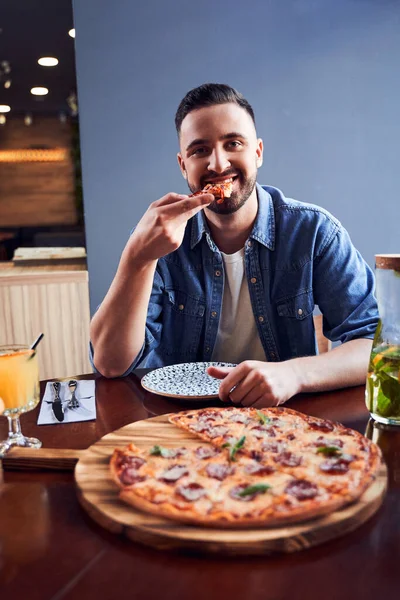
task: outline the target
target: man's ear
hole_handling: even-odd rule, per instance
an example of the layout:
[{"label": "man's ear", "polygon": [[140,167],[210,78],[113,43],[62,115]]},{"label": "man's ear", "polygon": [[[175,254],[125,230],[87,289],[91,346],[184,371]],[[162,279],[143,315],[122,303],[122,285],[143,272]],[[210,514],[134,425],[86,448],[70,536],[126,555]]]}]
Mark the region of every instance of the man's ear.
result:
[{"label": "man's ear", "polygon": [[256,158],[256,164],[257,168],[260,168],[262,166],[263,162],[263,142],[261,138],[260,137],[257,141]]},{"label": "man's ear", "polygon": [[185,166],[181,153],[178,153],[177,156],[178,163],[183,177],[186,179],[187,179],[187,173],[185,167]]}]

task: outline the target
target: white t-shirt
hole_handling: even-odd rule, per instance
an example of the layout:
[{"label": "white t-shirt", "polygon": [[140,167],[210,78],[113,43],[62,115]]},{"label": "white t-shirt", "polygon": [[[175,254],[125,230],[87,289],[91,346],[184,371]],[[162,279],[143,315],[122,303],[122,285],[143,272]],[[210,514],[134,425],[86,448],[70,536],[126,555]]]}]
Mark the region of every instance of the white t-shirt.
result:
[{"label": "white t-shirt", "polygon": [[245,270],[244,255],[244,248],[233,254],[225,254],[221,252],[224,264],[224,285],[222,309],[217,337],[212,356],[212,361],[239,363],[245,360],[254,360],[267,361],[258,332],[253,312]]}]

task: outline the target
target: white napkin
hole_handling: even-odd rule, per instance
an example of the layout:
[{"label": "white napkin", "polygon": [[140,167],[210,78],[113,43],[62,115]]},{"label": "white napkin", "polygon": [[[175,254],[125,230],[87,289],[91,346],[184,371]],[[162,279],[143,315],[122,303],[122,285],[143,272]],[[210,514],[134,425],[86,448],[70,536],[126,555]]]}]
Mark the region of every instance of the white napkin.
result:
[{"label": "white napkin", "polygon": [[[79,403],[79,407],[75,409],[68,408],[68,403],[71,398],[71,392],[68,386],[68,381],[61,382],[60,397],[64,411],[64,420],[60,424],[67,423],[94,420],[96,416],[95,391],[95,380],[78,380],[75,395]],[[53,382],[47,382],[41,405],[37,423],[39,425],[60,423],[55,416],[52,409],[52,403],[54,399],[54,391],[52,385]]]}]

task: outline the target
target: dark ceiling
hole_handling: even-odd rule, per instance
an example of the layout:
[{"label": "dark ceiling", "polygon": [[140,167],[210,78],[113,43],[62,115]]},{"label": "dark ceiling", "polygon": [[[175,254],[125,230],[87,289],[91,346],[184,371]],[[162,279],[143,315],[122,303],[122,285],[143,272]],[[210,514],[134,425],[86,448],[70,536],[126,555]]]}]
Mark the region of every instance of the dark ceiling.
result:
[{"label": "dark ceiling", "polygon": [[[76,89],[74,39],[68,35],[68,31],[73,27],[72,0],[0,0],[0,104],[11,105],[11,111],[6,118],[27,113],[53,115],[62,112],[70,115],[70,108],[67,99]],[[56,67],[42,67],[36,62],[42,56],[54,56],[60,61]],[[46,87],[50,90],[47,96],[35,97],[30,93],[30,89],[36,86]],[[10,64],[11,72],[6,74],[2,68],[3,60]],[[11,79],[11,87],[5,89],[4,84],[7,79]]]}]

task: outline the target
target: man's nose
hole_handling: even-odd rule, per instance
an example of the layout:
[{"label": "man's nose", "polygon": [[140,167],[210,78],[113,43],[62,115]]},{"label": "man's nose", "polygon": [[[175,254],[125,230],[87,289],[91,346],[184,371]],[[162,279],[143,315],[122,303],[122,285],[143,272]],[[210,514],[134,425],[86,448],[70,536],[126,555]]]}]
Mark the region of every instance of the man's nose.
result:
[{"label": "man's nose", "polygon": [[209,158],[208,170],[217,172],[218,173],[222,173],[226,170],[231,166],[227,156],[223,149],[214,149]]}]

